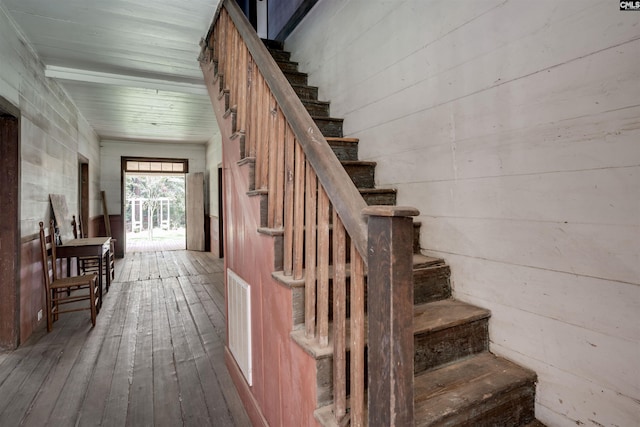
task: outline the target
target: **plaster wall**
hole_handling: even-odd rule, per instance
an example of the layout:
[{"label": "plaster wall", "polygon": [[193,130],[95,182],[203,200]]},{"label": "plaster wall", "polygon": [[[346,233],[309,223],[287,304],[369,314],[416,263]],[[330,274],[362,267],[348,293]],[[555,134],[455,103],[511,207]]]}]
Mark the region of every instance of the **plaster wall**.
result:
[{"label": "plaster wall", "polygon": [[17,25],[10,17],[4,6],[0,2],[0,95],[20,110],[21,177],[20,232],[22,238],[20,300],[20,339],[23,343],[38,325],[37,312],[43,308],[43,299],[41,261],[36,243],[39,221],[48,223],[50,215],[49,193],[64,194],[70,213],[78,212],[78,165],[79,157],[88,160],[90,167],[90,215],[95,215],[99,208],[99,187],[100,167],[98,139],[95,133],[59,84],[44,76],[44,66]]},{"label": "plaster wall", "polygon": [[360,159],[377,161],[376,185],[398,188],[398,204],[416,206],[420,211],[422,252],[444,258],[451,265],[455,297],[491,309],[491,350],[538,372],[536,416],[549,426],[592,425],[636,425],[640,411],[640,258],[640,106],[640,66],[640,14],[618,10],[618,3],[593,0],[536,1],[513,0],[451,1],[359,1],[321,0],[284,44],[301,70],[310,73],[310,85],[320,86],[320,99],[331,101],[331,116],[345,118],[345,136],[360,138]]}]

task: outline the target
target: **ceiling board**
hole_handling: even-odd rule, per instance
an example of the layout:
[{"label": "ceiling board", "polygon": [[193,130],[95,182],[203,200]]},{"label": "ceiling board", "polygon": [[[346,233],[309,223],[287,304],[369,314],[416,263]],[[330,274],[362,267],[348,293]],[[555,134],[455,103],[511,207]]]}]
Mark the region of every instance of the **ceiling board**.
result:
[{"label": "ceiling board", "polygon": [[[219,0],[1,0],[4,5],[36,51],[45,65],[76,69],[83,75],[81,70],[118,74],[131,86],[136,83],[126,77],[203,85],[203,78],[197,62],[200,38],[206,34]],[[114,85],[84,81],[59,80],[80,111],[102,139],[203,143],[219,132],[208,96]]]}]

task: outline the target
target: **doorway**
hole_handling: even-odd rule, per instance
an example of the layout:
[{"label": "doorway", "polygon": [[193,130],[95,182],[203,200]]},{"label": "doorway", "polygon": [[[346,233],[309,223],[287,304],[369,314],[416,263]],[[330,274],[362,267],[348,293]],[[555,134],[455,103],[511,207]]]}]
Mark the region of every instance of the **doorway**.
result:
[{"label": "doorway", "polygon": [[20,333],[20,268],[21,262],[20,208],[20,154],[19,125],[19,111],[4,99],[0,97],[0,171],[0,197],[3,205],[2,209],[3,213],[0,223],[0,349],[13,349],[18,346]]},{"label": "doorway", "polygon": [[186,246],[186,173],[188,169],[187,159],[159,159],[123,158],[123,220],[126,252],[136,252],[178,250],[184,250]]}]

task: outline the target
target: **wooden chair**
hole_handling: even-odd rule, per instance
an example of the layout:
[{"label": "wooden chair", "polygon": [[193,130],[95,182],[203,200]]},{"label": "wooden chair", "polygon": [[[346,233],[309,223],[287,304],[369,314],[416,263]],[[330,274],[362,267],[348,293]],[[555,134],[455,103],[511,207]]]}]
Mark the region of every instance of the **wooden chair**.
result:
[{"label": "wooden chair", "polygon": [[[99,273],[99,257],[82,257],[77,259],[77,268],[78,274]],[[110,244],[109,258],[105,263],[105,274],[110,274],[112,281],[115,277],[115,268],[114,245],[114,239],[111,239]],[[74,214],[72,217],[72,229],[74,238],[76,238],[84,236],[82,222],[76,222],[76,218]],[[109,281],[105,282],[109,284]]]},{"label": "wooden chair", "polygon": [[[57,270],[55,232],[53,220],[50,221],[49,235],[45,235],[44,222],[39,222],[40,232],[39,230],[46,298],[47,330],[51,331],[53,327],[53,322],[58,319],[58,314],[86,310],[90,310],[92,325],[95,326],[99,300],[98,280],[96,274],[59,278]],[[61,306],[77,302],[69,308],[62,310]],[[88,302],[84,304],[80,304],[84,301]]]}]

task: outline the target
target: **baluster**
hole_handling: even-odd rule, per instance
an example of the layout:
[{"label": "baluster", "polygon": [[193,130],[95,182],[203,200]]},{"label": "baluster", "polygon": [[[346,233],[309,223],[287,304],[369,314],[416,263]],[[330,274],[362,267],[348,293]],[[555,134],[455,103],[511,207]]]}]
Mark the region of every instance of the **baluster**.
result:
[{"label": "baluster", "polygon": [[[248,86],[247,89],[247,122],[248,124],[245,136],[245,144],[246,146],[245,150],[246,156],[255,158],[256,134],[255,127],[256,123],[256,107],[258,103],[256,93],[256,81],[255,70],[256,66],[249,54],[248,56],[247,73]],[[255,189],[255,168],[254,171],[254,181],[252,189]]]},{"label": "baluster", "polygon": [[364,358],[365,344],[365,332],[364,328],[365,310],[365,294],[364,263],[353,242],[351,245],[350,306],[350,373],[351,377],[350,384],[350,403],[351,409],[350,414],[352,427],[360,427],[364,425],[364,410],[365,362]]},{"label": "baluster", "polygon": [[285,182],[284,187],[284,254],[283,258],[284,274],[291,277],[293,270],[293,250],[294,204],[294,188],[295,182],[294,178],[295,170],[295,140],[291,129],[287,123],[285,129],[285,136],[284,141],[285,145],[284,168],[284,178]]},{"label": "baluster", "polygon": [[346,233],[343,225],[334,208],[333,210],[333,269],[334,273],[333,282],[333,338],[334,352],[333,351],[334,416],[339,424],[346,413],[346,294]]},{"label": "baluster", "polygon": [[239,98],[237,115],[238,113],[238,131],[245,133],[245,148],[242,153],[243,157],[247,157],[246,140],[246,132],[247,108],[248,96],[247,96],[249,80],[248,71],[248,53],[245,45],[240,37],[239,38],[238,47],[240,52],[239,63]]},{"label": "baluster", "polygon": [[330,205],[328,197],[323,187],[319,184],[318,191],[318,266],[318,287],[317,304],[318,328],[319,342],[321,346],[328,346],[328,334],[329,328],[328,324],[329,308],[329,213]]},{"label": "baluster", "polygon": [[284,193],[285,171],[285,119],[282,112],[279,108],[276,119],[276,170],[274,210],[274,228],[282,228],[284,223],[283,217],[284,213]]},{"label": "baluster", "polygon": [[268,157],[268,163],[267,167],[268,175],[268,216],[268,228],[275,228],[276,211],[277,183],[278,148],[278,143],[277,130],[278,126],[277,122],[279,109],[273,96],[270,93],[268,144],[266,152]]},{"label": "baluster", "polygon": [[317,228],[317,178],[310,164],[306,160],[306,181],[305,204],[305,240],[306,244],[305,257],[305,330],[307,338],[312,338],[316,336],[316,283]]},{"label": "baluster", "polygon": [[304,228],[304,210],[305,162],[305,157],[301,146],[294,139],[295,151],[295,185],[294,206],[295,212],[294,216],[293,243],[294,248],[293,255],[293,278],[299,281],[303,276],[303,262]]},{"label": "baluster", "polygon": [[255,134],[256,148],[255,175],[255,189],[263,189],[265,184],[262,178],[262,171],[264,152],[264,146],[263,141],[266,139],[264,123],[267,112],[264,106],[264,99],[266,95],[264,89],[264,80],[258,69],[256,72],[257,103],[256,110],[256,130]]}]

